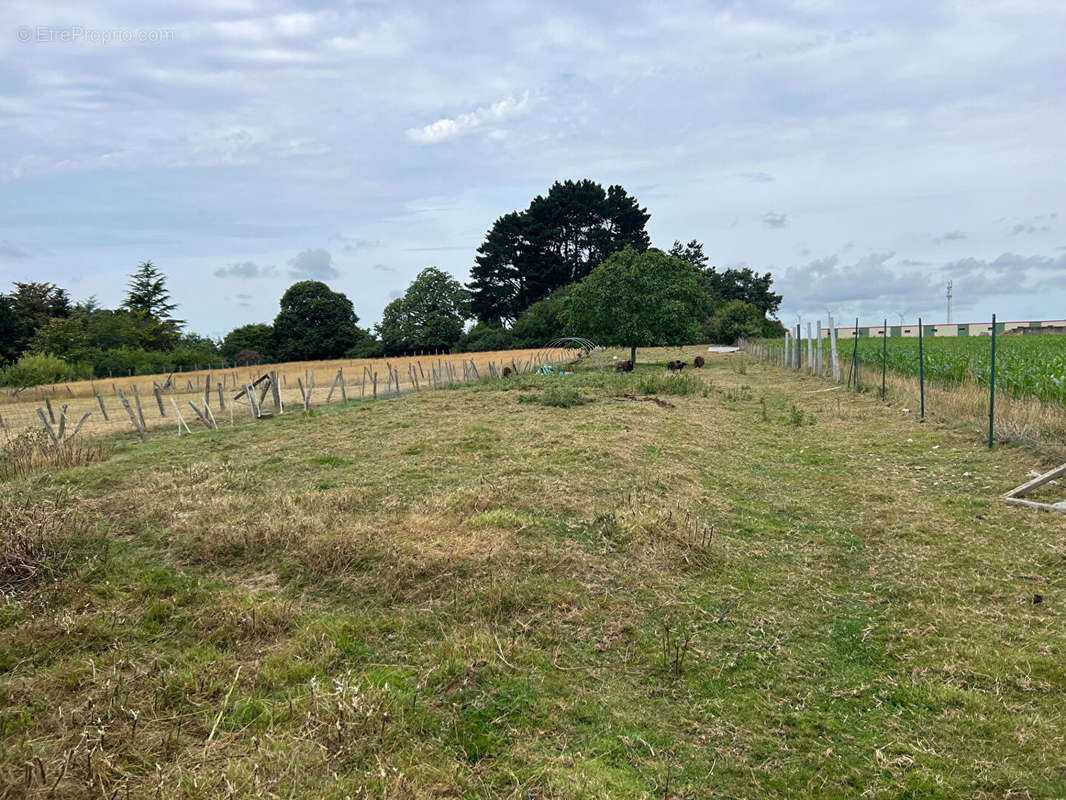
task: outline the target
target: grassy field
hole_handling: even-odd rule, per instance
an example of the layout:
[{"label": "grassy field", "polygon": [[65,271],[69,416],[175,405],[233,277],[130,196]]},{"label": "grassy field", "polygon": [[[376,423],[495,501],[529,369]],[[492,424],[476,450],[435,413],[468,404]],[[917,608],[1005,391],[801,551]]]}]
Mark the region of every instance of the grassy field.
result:
[{"label": "grassy field", "polygon": [[[1066,460],[1066,336],[997,336],[997,383],[995,415],[995,440],[1005,444],[1021,444],[1059,461]],[[968,429],[972,435],[988,437],[990,337],[925,338],[925,406],[927,416]],[[886,401],[896,407],[920,410],[919,357],[917,338],[887,339]],[[876,337],[858,339],[860,385],[864,391],[880,394],[882,374],[882,340]],[[854,340],[839,340],[838,351],[842,380],[851,385]],[[766,355],[780,363],[784,350],[781,341],[768,341]],[[824,369],[830,373],[830,349],[828,341],[823,342]],[[802,350],[805,370],[807,357],[805,345]]]},{"label": "grassy field", "polygon": [[744,797],[1061,797],[1066,795],[1066,650],[1060,603],[1066,604],[1066,518],[1008,507],[997,496],[1045,465],[1021,448],[987,449],[966,434],[913,416],[741,355],[712,356],[703,371],[669,377],[661,365],[674,351],[644,352],[635,374],[618,376],[591,363],[568,376],[529,376],[297,414],[188,437],[115,447],[103,462],[0,484],[0,580],[0,797],[287,797],[663,798]]}]

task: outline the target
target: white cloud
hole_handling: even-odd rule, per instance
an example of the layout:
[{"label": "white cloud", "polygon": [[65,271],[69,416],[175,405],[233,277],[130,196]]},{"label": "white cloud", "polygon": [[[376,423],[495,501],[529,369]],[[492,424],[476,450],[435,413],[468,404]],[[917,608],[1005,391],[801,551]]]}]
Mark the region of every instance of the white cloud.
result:
[{"label": "white cloud", "polygon": [[[277,277],[278,272],[275,266],[260,266],[256,263],[251,261],[235,263],[216,269],[214,273],[215,277],[249,279],[270,278]],[[247,299],[243,294],[237,296]]]},{"label": "white cloud", "polygon": [[303,251],[289,261],[289,275],[294,278],[324,281],[336,278],[341,274],[332,265],[332,255],[324,249]]},{"label": "white cloud", "polygon": [[493,124],[527,112],[530,107],[528,90],[520,98],[508,97],[487,107],[481,107],[471,112],[461,114],[454,118],[443,118],[420,128],[407,129],[406,134],[409,139],[420,144],[434,144],[481,129],[487,129],[490,136],[498,135],[502,131],[492,127]]}]

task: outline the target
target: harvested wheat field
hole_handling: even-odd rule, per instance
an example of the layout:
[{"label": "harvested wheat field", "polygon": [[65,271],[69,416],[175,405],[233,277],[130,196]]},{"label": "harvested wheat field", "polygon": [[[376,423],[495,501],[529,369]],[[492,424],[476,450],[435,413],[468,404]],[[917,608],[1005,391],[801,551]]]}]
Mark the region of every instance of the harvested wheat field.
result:
[{"label": "harvested wheat field", "polygon": [[[92,463],[31,473],[0,485],[0,741],[0,798],[426,797],[449,798],[1060,797],[1066,795],[1066,517],[1008,507],[998,496],[1046,465],[1026,449],[988,448],[969,432],[917,421],[899,410],[748,358],[688,348],[643,351],[633,374],[614,374],[610,353],[599,354],[569,375],[519,375],[393,398],[359,399],[189,436],[115,441]],[[669,376],[664,362],[706,354],[706,368]]]},{"label": "harvested wheat field", "polygon": [[252,418],[252,407],[241,390],[265,375],[277,372],[282,407],[302,408],[305,390],[310,392],[310,406],[339,401],[344,394],[349,399],[404,393],[477,379],[496,370],[529,371],[537,365],[569,356],[572,351],[557,348],[414,356],[391,358],[291,362],[163,374],[100,379],[34,387],[6,389],[0,395],[0,429],[9,434],[42,425],[38,408],[55,424],[64,409],[72,427],[87,413],[83,429],[88,438],[136,431],[122,401],[123,394],[135,414],[144,421],[146,430],[178,430],[178,414],[194,423],[199,417],[189,405],[190,401],[203,410],[205,400],[217,422],[226,425]]}]

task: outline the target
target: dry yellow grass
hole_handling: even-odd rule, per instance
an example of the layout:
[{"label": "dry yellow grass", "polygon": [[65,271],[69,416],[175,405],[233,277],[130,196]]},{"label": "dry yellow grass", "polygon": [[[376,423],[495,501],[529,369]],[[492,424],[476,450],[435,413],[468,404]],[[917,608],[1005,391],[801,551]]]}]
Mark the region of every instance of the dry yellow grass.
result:
[{"label": "dry yellow grass", "polygon": [[[125,392],[131,404],[135,404],[134,388],[138,394],[148,430],[178,429],[171,398],[191,428],[200,424],[188,401],[202,405],[206,389],[210,384],[210,404],[219,424],[231,423],[230,403],[241,387],[268,372],[277,371],[282,382],[282,405],[295,409],[303,405],[298,380],[313,387],[311,406],[322,405],[338,372],[342,370],[349,399],[375,394],[373,375],[377,374],[377,395],[400,393],[433,386],[435,370],[437,383],[450,384],[449,366],[460,381],[471,362],[481,376],[488,375],[489,365],[526,369],[535,361],[546,362],[571,359],[576,351],[561,349],[528,349],[373,359],[346,359],[281,363],[234,368],[102,379],[28,388],[16,393],[8,389],[0,398],[0,419],[8,436],[30,427],[42,427],[36,411],[50,403],[57,419],[64,405],[71,427],[86,413],[91,413],[81,432],[86,437],[133,433],[133,427],[116,391]],[[156,383],[164,385],[170,377],[173,386],[163,394],[165,417],[161,414],[152,390]],[[248,419],[252,412],[247,400],[243,399],[234,404],[232,420]],[[222,384],[227,410],[219,410],[218,385]],[[399,382],[388,385],[389,366],[399,375]],[[103,417],[97,396],[103,397],[109,419]],[[331,400],[338,403],[341,395],[339,386]]]}]

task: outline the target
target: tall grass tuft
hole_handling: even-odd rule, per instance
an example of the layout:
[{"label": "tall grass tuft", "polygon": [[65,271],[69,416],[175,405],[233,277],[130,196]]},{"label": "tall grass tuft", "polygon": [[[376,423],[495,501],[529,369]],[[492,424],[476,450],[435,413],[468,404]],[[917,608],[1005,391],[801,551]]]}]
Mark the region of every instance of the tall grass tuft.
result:
[{"label": "tall grass tuft", "polygon": [[51,440],[43,428],[30,428],[6,440],[0,448],[0,481],[25,476],[43,469],[63,469],[103,461],[104,449],[102,445],[85,440],[69,439],[59,449]]},{"label": "tall grass tuft", "polygon": [[637,379],[637,387],[640,393],[651,395],[657,394],[676,395],[705,394],[707,389],[706,384],[692,374],[681,373],[664,375],[656,373],[640,375]]},{"label": "tall grass tuft", "polygon": [[87,523],[61,495],[54,500],[29,502],[19,496],[0,498],[0,589],[23,588],[60,573],[71,566],[80,546],[86,541]]}]

